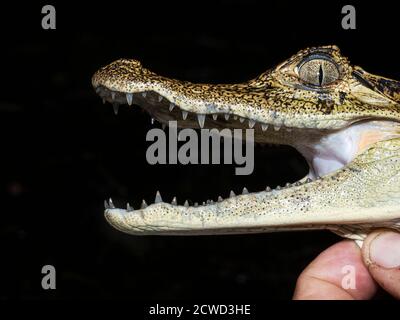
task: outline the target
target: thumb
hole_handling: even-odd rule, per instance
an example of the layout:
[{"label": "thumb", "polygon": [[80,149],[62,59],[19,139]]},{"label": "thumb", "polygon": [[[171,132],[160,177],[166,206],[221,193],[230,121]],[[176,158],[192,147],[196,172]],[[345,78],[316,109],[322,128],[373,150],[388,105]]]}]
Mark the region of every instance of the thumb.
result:
[{"label": "thumb", "polygon": [[362,254],[364,262],[368,268],[370,273],[376,282],[385,290],[396,298],[400,300],[400,233],[387,230],[377,230],[368,235],[368,236],[365,240],[362,249]]}]

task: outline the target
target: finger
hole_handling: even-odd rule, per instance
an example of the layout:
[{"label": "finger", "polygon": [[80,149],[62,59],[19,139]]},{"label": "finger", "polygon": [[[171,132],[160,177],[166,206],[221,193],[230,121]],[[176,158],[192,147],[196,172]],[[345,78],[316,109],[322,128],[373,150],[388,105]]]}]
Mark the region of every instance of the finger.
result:
[{"label": "finger", "polygon": [[362,254],[364,261],[368,268],[372,276],[381,287],[389,293],[398,299],[400,299],[400,233],[386,230],[378,230],[369,235],[364,242],[362,250]]},{"label": "finger", "polygon": [[357,245],[352,240],[344,240],[332,246],[320,254],[302,273],[298,279],[293,299],[300,300],[316,299],[327,300],[370,299],[375,294],[377,287],[362,259],[361,252]]}]

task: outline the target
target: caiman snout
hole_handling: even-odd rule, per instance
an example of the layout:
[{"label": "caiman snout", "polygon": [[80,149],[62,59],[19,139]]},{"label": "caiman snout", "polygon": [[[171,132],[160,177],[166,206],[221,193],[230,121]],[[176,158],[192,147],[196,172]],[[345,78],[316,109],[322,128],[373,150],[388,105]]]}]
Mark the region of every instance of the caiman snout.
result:
[{"label": "caiman snout", "polygon": [[376,227],[399,228],[400,214],[400,152],[399,125],[400,117],[399,94],[399,82],[370,74],[358,67],[351,65],[336,46],[323,46],[302,50],[285,61],[254,79],[239,84],[199,84],[173,79],[158,75],[143,67],[139,61],[130,59],[120,59],[98,70],[91,80],[96,91],[104,100],[113,104],[116,114],[119,104],[139,105],[156,120],[166,125],[172,120],[177,121],[178,127],[232,129],[253,129],[256,142],[263,143],[286,144],[295,147],[305,157],[310,168],[309,174],[295,183],[259,192],[245,192],[237,196],[233,193],[225,200],[219,198],[197,206],[178,205],[175,198],[170,204],[163,201],[158,193],[154,203],[136,210],[129,206],[125,209],[117,209],[111,202],[107,202],[105,214],[108,221],[119,230],[134,234],[201,234],[257,232],[327,228],[349,238],[362,239],[365,233]]}]

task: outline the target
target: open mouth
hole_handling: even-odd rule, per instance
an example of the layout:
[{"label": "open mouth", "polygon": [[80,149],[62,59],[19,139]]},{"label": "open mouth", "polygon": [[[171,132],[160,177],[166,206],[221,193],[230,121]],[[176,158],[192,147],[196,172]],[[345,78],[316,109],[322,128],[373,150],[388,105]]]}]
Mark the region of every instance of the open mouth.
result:
[{"label": "open mouth", "polygon": [[[284,142],[293,146],[304,156],[309,166],[309,174],[294,183],[287,183],[274,189],[269,187],[261,191],[275,195],[288,189],[303,186],[324,177],[329,174],[344,167],[353,160],[355,156],[373,142],[392,136],[396,126],[394,122],[371,120],[356,122],[347,127],[337,130],[325,130],[305,128],[292,128],[281,124],[265,123],[230,113],[218,113],[211,110],[209,114],[200,114],[182,109],[173,102],[153,91],[148,91],[129,93],[114,91],[100,85],[96,89],[97,94],[106,102],[111,103],[117,115],[120,105],[139,106],[148,113],[152,120],[159,122],[165,127],[171,121],[177,121],[178,127],[183,128],[215,128],[221,130],[226,128],[233,129],[253,129],[255,142],[262,144],[267,144]],[[161,195],[157,190],[154,205],[158,204],[184,208],[187,212],[183,213],[184,219],[192,219],[189,209],[193,208],[218,206],[226,202],[233,202],[250,193],[245,187],[241,195],[237,195],[231,192],[229,198],[224,199],[219,196],[215,201],[211,200],[200,203],[195,202],[190,204],[187,200],[179,206],[175,197],[170,204],[163,202]],[[146,219],[147,214],[140,210],[146,209],[149,205],[144,200],[137,214],[134,208],[127,204],[127,208],[116,208],[111,200],[105,201],[106,217],[111,220],[113,225],[118,228],[116,217],[127,217],[129,213],[134,213],[142,219]],[[248,228],[245,232],[275,231],[270,227],[261,230]],[[201,223],[203,229],[198,234],[208,234],[204,219]],[[172,231],[164,230],[168,234],[185,234],[185,230]],[[139,235],[142,231],[151,232],[151,227],[143,230],[139,227],[136,231]],[[224,233],[236,233],[236,230],[224,230]],[[291,230],[303,228],[299,227],[287,227]],[[219,233],[215,228],[209,233]],[[286,227],[278,226],[277,230],[282,230]],[[157,228],[157,234],[163,234],[163,232]],[[319,228],[315,225],[308,225],[307,227]],[[196,231],[190,230],[190,234],[196,234]],[[126,231],[123,227],[119,229]]]},{"label": "open mouth", "polygon": [[[92,78],[92,85],[103,101],[111,103],[116,114],[120,104],[139,105],[151,118],[165,126],[175,120],[178,128],[217,129],[253,129],[255,143],[286,145],[293,147],[304,157],[309,167],[308,174],[294,183],[249,193],[246,188],[240,196],[231,193],[230,197],[192,205],[187,202],[179,205],[175,198],[169,203],[164,202],[158,192],[153,204],[142,203],[141,208],[116,208],[111,200],[106,203],[105,217],[111,225],[124,232],[132,234],[171,234],[175,235],[247,233],[287,230],[319,229],[342,230],[341,234],[347,237],[348,225],[370,225],[370,221],[381,221],[398,214],[389,202],[385,219],[371,213],[376,209],[369,201],[379,184],[381,176],[372,164],[379,166],[388,159],[389,154],[384,143],[399,137],[397,117],[397,102],[390,97],[398,92],[391,89],[384,94],[373,86],[373,81],[382,84],[378,78],[367,74],[359,68],[356,73],[335,46],[326,46],[302,51],[285,62],[254,79],[240,84],[196,84],[160,76],[142,67],[139,61],[128,59],[120,59],[98,70]],[[390,88],[397,88],[395,82],[390,82]],[[353,226],[351,233],[359,233]]]}]

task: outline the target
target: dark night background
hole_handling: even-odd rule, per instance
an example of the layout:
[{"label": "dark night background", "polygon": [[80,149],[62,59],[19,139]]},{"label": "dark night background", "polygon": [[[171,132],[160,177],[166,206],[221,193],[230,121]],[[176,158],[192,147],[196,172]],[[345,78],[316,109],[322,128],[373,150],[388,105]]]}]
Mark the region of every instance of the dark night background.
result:
[{"label": "dark night background", "polygon": [[[171,299],[185,298],[290,299],[298,276],[304,267],[323,250],[341,239],[328,231],[226,236],[188,237],[135,237],[118,232],[108,225],[103,216],[103,200],[111,196],[117,206],[125,206],[125,200],[138,207],[142,198],[151,203],[158,188],[166,202],[176,195],[180,204],[186,199],[201,202],[219,195],[226,197],[231,189],[238,193],[245,185],[251,192],[297,180],[308,171],[305,162],[297,152],[289,148],[256,149],[255,172],[249,176],[235,176],[233,165],[150,166],[145,159],[146,133],[151,127],[150,118],[136,108],[121,107],[119,115],[114,117],[111,105],[103,105],[91,86],[91,76],[100,67],[120,57],[140,59],[144,66],[162,75],[197,82],[239,82],[252,78],[307,46],[337,44],[351,62],[373,73],[399,79],[398,42],[398,13],[390,3],[353,3],[357,11],[357,30],[341,29],[341,8],[346,2],[240,1],[159,2],[94,2],[42,3],[1,7],[1,72],[0,123],[2,142],[1,207],[0,239],[2,258],[0,270],[0,298],[94,298]],[[55,265],[57,272],[57,290],[47,292],[41,289],[41,267],[46,264]],[[52,3],[57,9],[57,30],[41,30],[41,7]]]}]

